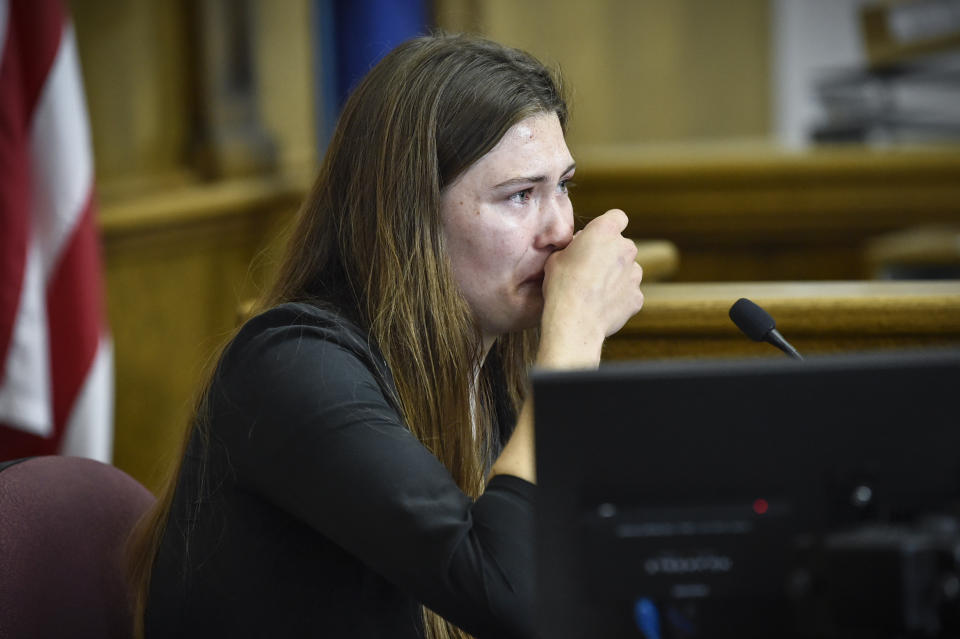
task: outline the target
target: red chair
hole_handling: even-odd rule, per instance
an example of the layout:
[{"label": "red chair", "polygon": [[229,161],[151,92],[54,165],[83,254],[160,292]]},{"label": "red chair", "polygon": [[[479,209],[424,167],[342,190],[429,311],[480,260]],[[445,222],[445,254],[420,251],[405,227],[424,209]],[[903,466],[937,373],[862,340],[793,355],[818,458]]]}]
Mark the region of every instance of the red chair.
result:
[{"label": "red chair", "polygon": [[132,636],[132,621],[129,590],[124,577],[123,555],[126,538],[137,520],[156,501],[151,493],[130,476],[115,467],[84,458],[47,456],[0,464],[0,637],[67,637],[128,638]]}]

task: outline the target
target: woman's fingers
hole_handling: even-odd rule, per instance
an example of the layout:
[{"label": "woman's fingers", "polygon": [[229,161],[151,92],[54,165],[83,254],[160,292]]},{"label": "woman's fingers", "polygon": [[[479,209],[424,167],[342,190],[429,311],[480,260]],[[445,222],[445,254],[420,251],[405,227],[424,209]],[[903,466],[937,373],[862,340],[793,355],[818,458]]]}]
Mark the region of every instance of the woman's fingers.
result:
[{"label": "woman's fingers", "polygon": [[[635,261],[637,250],[634,242],[621,236],[629,220],[623,211],[615,209],[591,220],[566,248],[554,254],[548,261],[544,292],[548,307],[562,306],[568,318],[573,314],[579,325],[598,327],[606,337],[619,330],[628,319],[642,308],[643,297],[639,289],[642,278],[642,269]],[[544,321],[551,319],[545,314]]]},{"label": "woman's fingers", "polygon": [[612,209],[588,222],[585,228],[594,225],[602,225],[609,226],[612,231],[620,235],[627,227],[629,220],[625,212],[619,209]]}]

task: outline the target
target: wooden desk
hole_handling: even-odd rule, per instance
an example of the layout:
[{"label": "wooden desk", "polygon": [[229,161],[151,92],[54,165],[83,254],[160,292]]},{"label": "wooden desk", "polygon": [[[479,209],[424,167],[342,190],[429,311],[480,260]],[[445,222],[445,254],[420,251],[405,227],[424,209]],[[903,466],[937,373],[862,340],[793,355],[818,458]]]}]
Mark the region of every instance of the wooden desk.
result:
[{"label": "wooden desk", "polygon": [[894,348],[931,347],[942,345],[960,345],[960,280],[905,282],[901,281],[745,283],[667,283],[644,286],[645,302],[643,310],[605,344],[604,360],[716,356],[784,356],[768,344],[753,342],[739,332],[727,315],[729,308],[739,297],[747,297],[767,309],[776,320],[778,330],[803,354]]}]

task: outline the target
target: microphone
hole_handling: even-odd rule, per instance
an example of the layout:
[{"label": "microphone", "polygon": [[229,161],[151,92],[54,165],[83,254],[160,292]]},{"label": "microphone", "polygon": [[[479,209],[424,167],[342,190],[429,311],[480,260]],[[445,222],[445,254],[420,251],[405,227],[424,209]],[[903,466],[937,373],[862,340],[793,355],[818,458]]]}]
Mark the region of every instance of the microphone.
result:
[{"label": "microphone", "polygon": [[774,319],[762,308],[748,299],[742,298],[733,304],[729,311],[730,318],[742,332],[754,341],[767,342],[775,346],[791,357],[797,360],[803,359],[794,347],[777,331]]}]

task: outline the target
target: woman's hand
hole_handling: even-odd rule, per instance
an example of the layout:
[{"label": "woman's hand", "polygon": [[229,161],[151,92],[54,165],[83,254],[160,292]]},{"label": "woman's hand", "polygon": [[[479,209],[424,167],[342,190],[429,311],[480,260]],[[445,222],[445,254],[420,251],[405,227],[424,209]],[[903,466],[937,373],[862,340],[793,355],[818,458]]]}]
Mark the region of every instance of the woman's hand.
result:
[{"label": "woman's hand", "polygon": [[[544,309],[541,321],[541,336],[536,365],[542,368],[555,369],[597,367],[604,338],[616,332],[643,306],[643,296],[639,288],[643,271],[635,261],[637,250],[633,242],[621,236],[629,220],[621,210],[611,210],[587,224],[565,248],[552,254],[546,261],[543,287]],[[535,483],[533,406],[529,397],[521,409],[515,430],[491,470],[491,475],[510,474]]]},{"label": "woman's hand", "polygon": [[640,289],[642,269],[635,261],[637,251],[634,243],[621,235],[629,220],[624,212],[614,209],[594,219],[578,232],[568,246],[550,256],[546,262],[543,286],[544,308],[541,324],[541,345],[537,365],[553,368],[596,366],[604,338],[616,332],[643,306],[643,295]]}]

